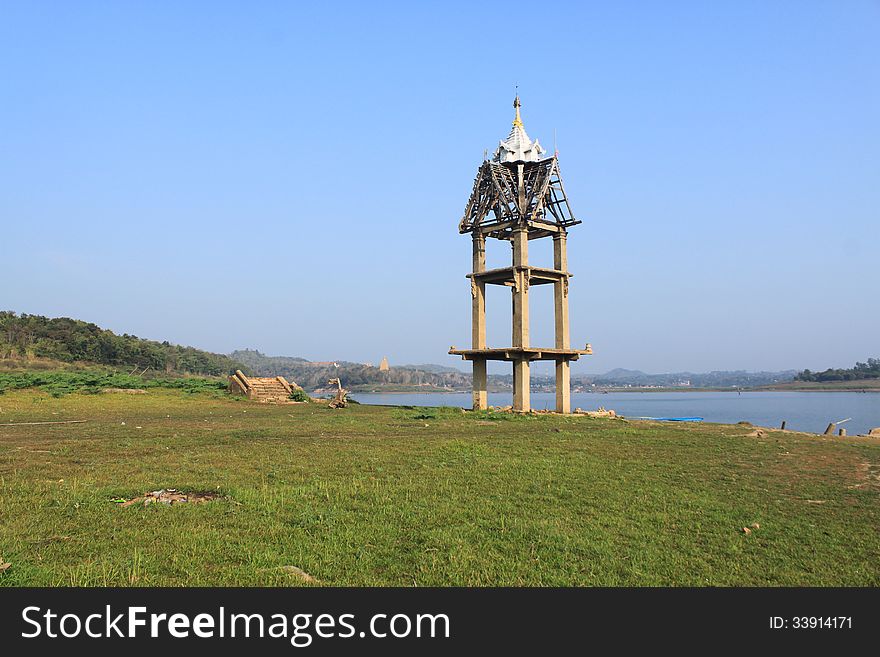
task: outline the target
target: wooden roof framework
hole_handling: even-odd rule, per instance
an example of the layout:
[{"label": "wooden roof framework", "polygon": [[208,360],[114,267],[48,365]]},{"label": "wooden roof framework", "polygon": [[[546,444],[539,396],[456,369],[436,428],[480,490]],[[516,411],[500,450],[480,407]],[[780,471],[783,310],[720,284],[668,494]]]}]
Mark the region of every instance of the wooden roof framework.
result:
[{"label": "wooden roof framework", "polygon": [[553,157],[533,162],[498,162],[486,160],[479,168],[470,197],[459,225],[459,233],[479,232],[486,236],[509,240],[512,229],[525,224],[529,229],[529,240],[550,235],[582,222],[574,218],[564,190],[557,158]]}]

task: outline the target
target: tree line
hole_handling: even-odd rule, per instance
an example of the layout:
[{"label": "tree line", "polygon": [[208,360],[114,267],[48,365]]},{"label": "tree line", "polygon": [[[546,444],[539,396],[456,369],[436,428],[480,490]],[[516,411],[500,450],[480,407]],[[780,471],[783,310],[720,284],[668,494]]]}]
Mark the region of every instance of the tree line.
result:
[{"label": "tree line", "polygon": [[142,339],[130,334],[118,335],[93,323],[69,318],[48,318],[40,315],[18,314],[11,311],[0,311],[0,358],[17,358],[22,359],[45,358],[66,362],[83,361],[112,366],[146,368],[161,372],[198,374],[215,376],[224,375],[246,367],[227,356],[173,344]]},{"label": "tree line", "polygon": [[795,380],[809,382],[846,381],[880,378],[880,359],[874,358],[868,358],[866,362],[857,362],[853,368],[845,369],[828,369],[822,372],[812,372],[808,369],[806,369],[795,376]]}]

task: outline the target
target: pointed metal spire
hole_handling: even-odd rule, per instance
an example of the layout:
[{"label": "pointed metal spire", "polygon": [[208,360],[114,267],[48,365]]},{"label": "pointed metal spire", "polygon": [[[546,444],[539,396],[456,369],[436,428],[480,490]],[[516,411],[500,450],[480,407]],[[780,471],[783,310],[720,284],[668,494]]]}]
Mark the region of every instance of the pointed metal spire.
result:
[{"label": "pointed metal spire", "polygon": [[521,119],[520,112],[521,102],[517,93],[513,104],[516,113],[515,118],[512,125],[522,128],[524,127]]}]

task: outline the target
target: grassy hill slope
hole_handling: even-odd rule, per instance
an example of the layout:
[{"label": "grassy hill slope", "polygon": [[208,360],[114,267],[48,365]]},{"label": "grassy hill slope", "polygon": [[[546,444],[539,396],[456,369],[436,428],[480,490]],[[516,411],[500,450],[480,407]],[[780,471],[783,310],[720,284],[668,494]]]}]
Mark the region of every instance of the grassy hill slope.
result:
[{"label": "grassy hill slope", "polygon": [[11,366],[31,369],[29,365],[34,364],[83,362],[127,369],[150,369],[155,372],[217,376],[224,375],[244,366],[225,355],[172,344],[142,339],[128,334],[118,335],[93,323],[69,318],[49,318],[37,315],[17,314],[10,311],[0,312],[0,360]]}]

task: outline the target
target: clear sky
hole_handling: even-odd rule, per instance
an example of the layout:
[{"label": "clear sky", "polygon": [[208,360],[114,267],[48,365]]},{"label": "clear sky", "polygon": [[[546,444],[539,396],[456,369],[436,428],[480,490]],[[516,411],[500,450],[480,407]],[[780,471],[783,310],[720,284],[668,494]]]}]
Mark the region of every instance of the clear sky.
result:
[{"label": "clear sky", "polygon": [[[312,359],[462,365],[445,351],[468,345],[470,334],[470,240],[456,231],[481,155],[509,133],[515,84],[519,86],[526,130],[551,150],[555,131],[568,197],[581,224],[569,232],[572,342],[591,342],[597,354],[574,365],[576,373],[602,372],[617,366],[655,371],[843,367],[880,353],[880,3],[863,0],[836,2],[399,2],[214,2],[0,2],[0,307],[21,312],[82,318],[121,332],[224,352],[246,347]],[[489,296],[489,346],[509,345],[510,293],[498,287]],[[533,287],[532,343],[552,343],[552,289]],[[510,247],[493,240],[489,264],[505,262]],[[532,242],[532,260],[549,262],[549,246]]]}]

